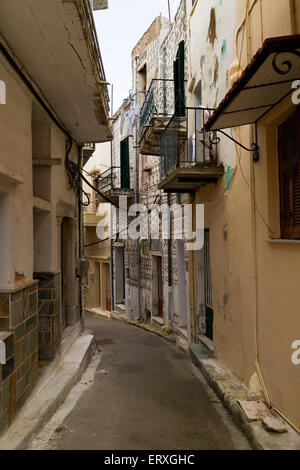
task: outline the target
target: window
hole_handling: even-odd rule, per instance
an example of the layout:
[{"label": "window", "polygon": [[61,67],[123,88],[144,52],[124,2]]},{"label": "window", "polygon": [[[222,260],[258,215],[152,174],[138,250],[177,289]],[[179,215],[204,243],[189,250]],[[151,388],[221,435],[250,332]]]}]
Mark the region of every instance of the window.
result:
[{"label": "window", "polygon": [[162,252],[163,250],[162,240],[158,239],[151,239],[151,243],[150,250],[154,252]]},{"label": "window", "polygon": [[279,173],[280,195],[281,238],[288,239],[300,239],[300,110],[298,109],[291,118],[290,118],[279,127],[278,143],[279,149]]}]

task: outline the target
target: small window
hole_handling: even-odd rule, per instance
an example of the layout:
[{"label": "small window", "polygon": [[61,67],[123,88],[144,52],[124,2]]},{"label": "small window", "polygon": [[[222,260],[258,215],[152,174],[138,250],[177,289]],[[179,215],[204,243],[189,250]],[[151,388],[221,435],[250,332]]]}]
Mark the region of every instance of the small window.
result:
[{"label": "small window", "polygon": [[281,238],[288,239],[300,239],[300,112],[299,108],[294,115],[279,127],[278,146],[279,144],[279,172],[280,194],[280,204],[281,212],[280,216],[281,222]]},{"label": "small window", "polygon": [[151,243],[150,250],[154,252],[162,252],[163,250],[162,240],[158,239],[151,239]]}]

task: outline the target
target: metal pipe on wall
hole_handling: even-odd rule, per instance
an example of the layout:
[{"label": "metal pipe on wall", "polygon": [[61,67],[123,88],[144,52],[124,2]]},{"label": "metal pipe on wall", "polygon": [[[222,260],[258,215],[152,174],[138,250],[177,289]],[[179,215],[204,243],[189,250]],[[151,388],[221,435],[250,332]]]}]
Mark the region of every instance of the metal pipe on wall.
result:
[{"label": "metal pipe on wall", "polygon": [[[84,233],[83,216],[83,212],[80,197],[78,197],[78,230],[79,244],[78,248],[79,254],[79,260],[85,259],[84,248]],[[84,327],[84,306],[82,289],[83,289],[82,277],[80,275],[79,280],[79,308],[80,310],[79,314],[83,329]],[[78,152],[78,166],[82,169],[83,157],[83,147],[79,147]],[[82,180],[80,184],[82,188]]]},{"label": "metal pipe on wall", "polygon": [[[172,314],[171,310],[172,300],[172,237],[172,229],[171,218],[169,222],[170,224],[169,228],[168,249],[168,321],[171,322],[172,320]],[[171,195],[168,193],[167,199],[169,209],[171,206]]]},{"label": "metal pipe on wall", "polygon": [[[115,298],[114,277],[114,261],[113,238],[111,238],[110,243],[110,271],[111,293],[111,310],[114,311],[115,307]],[[114,110],[113,109],[114,102],[113,101],[114,92],[113,83],[111,86],[111,117],[113,117]],[[113,214],[112,207],[110,204],[110,229],[112,235],[113,219]],[[113,142],[112,140],[110,144],[111,156],[111,169],[113,166]]]},{"label": "metal pipe on wall", "polygon": [[[137,143],[137,124],[134,133],[134,198],[135,204],[139,204],[139,155]],[[139,237],[136,241],[137,266],[137,272],[138,294],[138,319],[141,320],[142,318],[142,310],[141,287],[141,265],[140,246],[140,242]],[[134,62],[134,96],[137,97],[137,66],[138,56],[136,56]]]}]

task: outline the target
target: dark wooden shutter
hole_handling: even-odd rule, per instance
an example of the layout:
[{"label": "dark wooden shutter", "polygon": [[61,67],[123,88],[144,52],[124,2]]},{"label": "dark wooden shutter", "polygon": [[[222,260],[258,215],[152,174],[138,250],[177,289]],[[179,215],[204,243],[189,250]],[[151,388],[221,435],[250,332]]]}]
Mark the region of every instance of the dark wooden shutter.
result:
[{"label": "dark wooden shutter", "polygon": [[120,142],[120,152],[121,174],[121,189],[130,189],[130,168],[129,164],[130,160],[129,155],[129,139],[127,136],[127,138]]},{"label": "dark wooden shutter", "polygon": [[285,122],[279,128],[279,170],[280,192],[281,218],[281,237],[285,239],[300,239],[300,109],[297,109],[293,116]]},{"label": "dark wooden shutter", "polygon": [[184,78],[185,74],[185,42],[181,41],[179,44],[178,49],[176,60],[174,63],[174,91],[175,109],[175,113],[180,116],[185,116],[185,82]]}]

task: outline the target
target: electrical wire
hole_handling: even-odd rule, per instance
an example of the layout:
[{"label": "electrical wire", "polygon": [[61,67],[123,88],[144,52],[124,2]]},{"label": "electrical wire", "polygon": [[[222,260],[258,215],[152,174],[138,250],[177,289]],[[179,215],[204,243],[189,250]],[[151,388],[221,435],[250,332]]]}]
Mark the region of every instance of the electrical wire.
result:
[{"label": "electrical wire", "polygon": [[[146,215],[142,217],[141,221],[142,221],[152,213],[160,203],[161,201],[161,195],[157,195],[155,199],[154,205],[148,210]],[[94,242],[84,246],[84,248],[86,248],[98,245],[107,241],[111,239],[111,237],[107,237],[106,239],[100,240],[96,242]],[[120,231],[115,234],[116,237],[125,232],[128,230],[128,225],[127,227]]]}]

